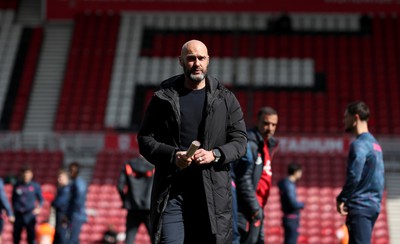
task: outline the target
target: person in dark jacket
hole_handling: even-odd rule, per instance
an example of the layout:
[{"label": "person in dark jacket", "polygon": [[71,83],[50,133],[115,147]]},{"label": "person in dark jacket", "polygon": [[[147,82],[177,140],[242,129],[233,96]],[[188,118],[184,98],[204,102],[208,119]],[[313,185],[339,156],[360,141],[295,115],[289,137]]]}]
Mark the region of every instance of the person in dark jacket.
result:
[{"label": "person in dark jacket", "polygon": [[64,222],[67,224],[68,231],[67,236],[68,234],[67,243],[70,244],[79,244],[79,236],[81,229],[82,225],[87,221],[87,217],[85,207],[86,198],[87,190],[87,184],[79,175],[80,165],[76,162],[74,162],[69,165],[69,174],[71,182],[70,187],[70,195],[67,207],[66,217]]},{"label": "person in dark jacket", "polygon": [[276,111],[270,107],[263,107],[258,111],[256,127],[248,131],[248,141],[246,154],[241,159],[234,163],[234,174],[236,185],[238,209],[238,227],[240,235],[241,243],[247,243],[251,244],[258,243],[264,243],[264,236],[263,223],[264,215],[263,211],[268,199],[271,186],[271,181],[272,173],[271,162],[278,146],[278,141],[273,136],[276,130],[278,122],[278,116]]},{"label": "person in dark jacket", "polygon": [[121,171],[118,181],[117,188],[123,203],[123,208],[127,209],[126,226],[126,235],[125,244],[133,244],[139,227],[141,223],[144,223],[150,235],[151,232],[149,218],[150,211],[151,191],[153,180],[153,176],[154,166],[147,161],[144,157],[140,156],[124,163],[123,169]]},{"label": "person in dark jacket", "polygon": [[37,182],[33,181],[33,171],[28,167],[24,167],[21,172],[21,178],[16,184],[13,189],[12,198],[12,203],[14,211],[15,216],[15,220],[13,230],[13,236],[14,244],[19,244],[21,239],[21,233],[23,229],[26,228],[27,234],[27,239],[29,244],[35,244],[35,233],[36,217],[40,212],[43,202],[43,198],[40,186]]},{"label": "person in dark jacket", "polygon": [[299,235],[298,231],[300,222],[300,210],[304,208],[304,203],[297,201],[296,187],[295,183],[302,177],[302,170],[301,165],[295,163],[291,163],[288,167],[288,177],[284,178],[278,184],[280,192],[280,198],[282,210],[284,214],[282,220],[284,231],[284,244],[296,244]]},{"label": "person in dark jacket", "polygon": [[5,191],[4,187],[4,183],[2,179],[0,177],[0,244],[2,243],[2,241],[1,236],[4,225],[3,215],[2,213],[4,209],[8,217],[8,220],[12,223],[14,223],[15,219],[14,214],[12,210]]},{"label": "person in dark jacket", "polygon": [[368,131],[368,120],[370,115],[370,111],[367,105],[363,102],[358,101],[348,104],[345,111],[344,118],[345,131],[353,134],[357,137],[351,144],[349,150],[346,181],[341,192],[337,197],[337,211],[342,215],[347,215],[346,223],[349,233],[349,243],[354,244],[366,244],[371,243],[371,237],[374,224],[377,219],[381,209],[381,204],[384,188],[384,163],[383,159],[382,148],[372,134]]},{"label": "person in dark jacket", "polygon": [[[155,165],[154,182],[152,192],[151,211],[152,239],[153,243],[219,243],[224,244],[232,242],[232,207],[230,163],[244,155],[247,141],[245,125],[241,108],[234,94],[228,90],[215,78],[207,74],[209,59],[207,47],[201,42],[197,40],[191,40],[184,44],[179,58],[184,74],[172,77],[161,84],[161,89],[155,92],[149,104],[138,135],[140,153],[151,163]],[[199,141],[201,145],[192,156],[186,154],[193,140]]]},{"label": "person in dark jacket", "polygon": [[58,185],[57,194],[55,198],[52,203],[52,207],[55,209],[56,221],[55,229],[55,233],[53,241],[54,244],[65,244],[66,242],[67,225],[63,222],[66,217],[66,215],[69,199],[70,194],[70,190],[68,172],[61,170],[58,175]]}]

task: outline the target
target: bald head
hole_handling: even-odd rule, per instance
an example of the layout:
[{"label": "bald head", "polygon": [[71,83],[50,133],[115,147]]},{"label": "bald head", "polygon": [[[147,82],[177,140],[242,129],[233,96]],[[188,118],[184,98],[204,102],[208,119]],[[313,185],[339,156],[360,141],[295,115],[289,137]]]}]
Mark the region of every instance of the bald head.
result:
[{"label": "bald head", "polygon": [[202,42],[198,40],[191,40],[187,42],[182,46],[181,55],[182,58],[188,54],[189,54],[197,52],[201,52],[203,56],[204,55],[208,56],[208,50],[205,44]]},{"label": "bald head", "polygon": [[197,40],[191,40],[182,45],[181,55],[179,58],[180,65],[182,65],[185,76],[188,85],[198,85],[203,86],[207,72],[207,67],[209,63],[209,59],[208,52],[206,45],[202,42]]}]

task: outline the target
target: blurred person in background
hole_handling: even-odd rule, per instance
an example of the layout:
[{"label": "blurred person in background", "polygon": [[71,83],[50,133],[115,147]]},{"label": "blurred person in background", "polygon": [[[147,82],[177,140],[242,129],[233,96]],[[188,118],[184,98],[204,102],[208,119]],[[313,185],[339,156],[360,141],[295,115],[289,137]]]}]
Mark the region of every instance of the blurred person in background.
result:
[{"label": "blurred person in background", "polygon": [[62,170],[58,173],[58,177],[57,179],[58,183],[57,194],[55,198],[52,203],[52,207],[54,208],[55,212],[55,232],[53,244],[62,244],[66,243],[67,224],[62,221],[66,218],[67,209],[69,201],[70,194],[69,177],[67,171]]},{"label": "blurred person in background", "polygon": [[14,214],[12,210],[5,191],[4,184],[3,180],[0,177],[0,244],[2,243],[2,239],[1,236],[3,230],[4,224],[3,213],[2,215],[3,210],[5,211],[8,217],[8,220],[12,223],[14,223],[15,219]]},{"label": "blurred person in background", "polygon": [[28,244],[35,244],[35,235],[36,217],[40,212],[43,202],[43,198],[40,186],[38,183],[32,180],[34,175],[32,169],[29,167],[24,167],[21,172],[20,180],[14,185],[12,196],[12,203],[14,211],[15,216],[15,220],[13,230],[13,236],[14,244],[19,244],[21,239],[21,234],[24,227],[27,232],[27,236]]},{"label": "blurred person in background", "polygon": [[251,244],[258,243],[264,243],[264,230],[263,226],[264,210],[270,193],[272,174],[271,162],[278,146],[278,141],[274,136],[278,122],[278,115],[275,109],[268,107],[263,107],[258,111],[256,127],[247,131],[248,137],[247,150],[245,156],[233,164],[236,186],[238,210],[238,227],[240,235],[241,243],[247,243]]},{"label": "blurred person in background", "polygon": [[296,163],[292,163],[288,165],[288,176],[280,181],[279,181],[278,185],[280,193],[281,206],[283,213],[282,223],[284,230],[284,244],[296,244],[299,235],[300,217],[300,210],[304,208],[304,203],[297,201],[296,182],[301,179],[302,175],[302,166]]},{"label": "blurred person in background", "polygon": [[125,243],[130,244],[134,243],[136,234],[141,223],[144,223],[149,233],[151,233],[149,218],[150,211],[151,191],[153,180],[153,174],[154,166],[147,161],[144,157],[138,155],[138,157],[128,161],[123,166],[118,181],[117,188],[123,204],[123,208],[127,209],[128,212],[126,218],[126,236]]},{"label": "blurred person in background", "polygon": [[336,198],[337,206],[337,210],[342,216],[347,216],[346,223],[349,234],[349,244],[370,244],[373,227],[377,219],[381,209],[381,204],[384,188],[384,166],[382,148],[372,134],[368,131],[368,120],[370,116],[370,110],[364,102],[358,101],[347,105],[344,115],[344,123],[345,131],[356,136],[356,139],[350,144],[347,166],[347,172],[346,181],[341,192]]},{"label": "blurred person in background", "polygon": [[86,198],[87,190],[87,184],[79,175],[80,170],[80,166],[76,161],[70,164],[68,169],[71,182],[70,185],[70,195],[67,207],[66,217],[64,221],[67,225],[67,244],[79,244],[79,235],[81,231],[82,225],[87,221],[87,217],[85,207]]}]

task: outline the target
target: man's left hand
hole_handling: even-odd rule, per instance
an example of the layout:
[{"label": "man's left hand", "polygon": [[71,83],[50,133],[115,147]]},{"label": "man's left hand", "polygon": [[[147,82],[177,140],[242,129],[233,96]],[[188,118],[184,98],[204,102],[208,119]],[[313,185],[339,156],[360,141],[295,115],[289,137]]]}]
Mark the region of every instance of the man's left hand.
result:
[{"label": "man's left hand", "polygon": [[42,208],[38,207],[34,209],[33,212],[34,215],[39,215],[41,211],[41,209]]},{"label": "man's left hand", "polygon": [[347,208],[344,203],[344,202],[337,201],[337,209],[338,213],[344,216],[348,214]]},{"label": "man's left hand", "polygon": [[215,158],[212,152],[213,151],[209,151],[202,149],[198,149],[193,156],[194,160],[195,163],[200,165],[201,164],[208,164],[214,162]]}]

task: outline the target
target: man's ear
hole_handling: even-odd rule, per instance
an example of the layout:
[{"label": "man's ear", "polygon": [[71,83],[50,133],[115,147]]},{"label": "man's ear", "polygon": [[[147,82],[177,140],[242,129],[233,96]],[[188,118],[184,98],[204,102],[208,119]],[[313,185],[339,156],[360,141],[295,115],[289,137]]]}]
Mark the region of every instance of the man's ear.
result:
[{"label": "man's ear", "polygon": [[357,121],[361,119],[360,118],[359,114],[355,114],[354,116]]},{"label": "man's ear", "polygon": [[180,66],[184,67],[183,66],[183,61],[181,56],[179,56],[179,62]]}]

